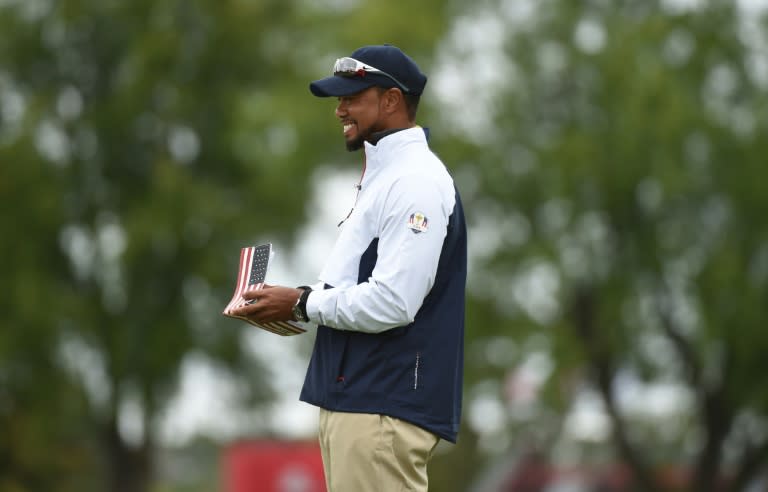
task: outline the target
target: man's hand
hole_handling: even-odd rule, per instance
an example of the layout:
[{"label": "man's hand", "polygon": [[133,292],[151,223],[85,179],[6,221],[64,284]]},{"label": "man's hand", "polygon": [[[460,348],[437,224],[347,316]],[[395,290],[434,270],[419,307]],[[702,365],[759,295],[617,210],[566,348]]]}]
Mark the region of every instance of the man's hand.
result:
[{"label": "man's hand", "polygon": [[279,321],[285,321],[294,320],[292,309],[296,303],[303,291],[301,289],[278,286],[271,286],[265,284],[262,288],[245,291],[241,297],[252,302],[239,308],[232,310],[232,314],[239,316],[244,316],[259,323]]}]

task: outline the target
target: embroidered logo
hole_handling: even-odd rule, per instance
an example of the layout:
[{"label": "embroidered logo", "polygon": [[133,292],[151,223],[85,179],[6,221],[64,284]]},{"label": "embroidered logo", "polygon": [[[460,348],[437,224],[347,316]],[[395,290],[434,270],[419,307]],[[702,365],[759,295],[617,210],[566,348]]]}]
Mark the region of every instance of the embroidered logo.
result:
[{"label": "embroidered logo", "polygon": [[419,233],[426,232],[428,228],[428,219],[422,212],[416,212],[411,214],[408,221],[407,227],[411,229],[415,233]]}]

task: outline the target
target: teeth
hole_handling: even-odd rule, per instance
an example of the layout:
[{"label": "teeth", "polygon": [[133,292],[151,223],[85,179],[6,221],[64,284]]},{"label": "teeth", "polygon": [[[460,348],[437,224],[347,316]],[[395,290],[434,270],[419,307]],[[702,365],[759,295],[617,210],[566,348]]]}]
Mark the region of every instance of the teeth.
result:
[{"label": "teeth", "polygon": [[346,124],[344,125],[343,126],[343,132],[345,133],[351,129],[353,128],[354,124]]}]

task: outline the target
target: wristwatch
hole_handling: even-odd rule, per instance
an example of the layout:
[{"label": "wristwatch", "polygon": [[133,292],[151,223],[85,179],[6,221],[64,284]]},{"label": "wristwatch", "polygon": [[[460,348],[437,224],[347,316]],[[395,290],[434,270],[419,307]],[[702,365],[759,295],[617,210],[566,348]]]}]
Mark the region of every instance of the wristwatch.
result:
[{"label": "wristwatch", "polygon": [[307,299],[312,290],[309,286],[299,286],[298,289],[302,289],[303,291],[292,308],[292,314],[295,321],[309,322],[309,320],[306,309]]}]

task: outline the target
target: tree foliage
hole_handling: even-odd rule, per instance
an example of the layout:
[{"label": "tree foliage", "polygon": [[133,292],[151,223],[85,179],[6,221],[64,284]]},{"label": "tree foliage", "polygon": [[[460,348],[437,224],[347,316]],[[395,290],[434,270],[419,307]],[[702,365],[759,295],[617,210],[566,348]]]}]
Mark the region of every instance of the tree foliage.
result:
[{"label": "tree foliage", "polygon": [[[512,24],[501,44],[504,63],[493,66],[504,82],[483,109],[488,129],[473,138],[482,146],[454,145],[455,155],[464,155],[474,194],[468,205],[469,223],[491,225],[498,235],[472,273],[481,299],[474,299],[470,312],[486,314],[471,323],[476,349],[486,356],[471,362],[471,379],[484,380],[495,366],[487,356],[503,337],[519,348],[532,339],[548,363],[535,366],[544,382],[532,413],[517,415],[531,404],[513,397],[506,402],[511,425],[513,446],[522,454],[527,446],[545,450],[554,458],[575,447],[580,462],[619,460],[631,465],[638,490],[662,490],[671,485],[657,479],[660,466],[676,465],[692,471],[687,490],[712,491],[724,477],[733,490],[741,490],[768,459],[768,408],[762,383],[755,375],[768,344],[762,328],[766,323],[768,230],[760,217],[768,204],[758,184],[766,173],[766,75],[763,61],[765,16],[743,14],[732,2],[705,2],[688,7],[670,2],[586,2],[548,1],[508,14],[502,21]],[[586,394],[598,394],[617,452],[607,454],[601,435],[569,428],[565,419]],[[496,380],[518,385],[532,351],[520,350],[511,370],[503,366]],[[642,399],[655,388],[667,388],[672,408],[658,410]],[[491,12],[506,12],[501,4],[487,6]]]},{"label": "tree foliage", "polygon": [[[0,490],[149,490],[158,446],[158,424],[178,384],[184,361],[194,356],[208,361],[237,381],[242,403],[257,412],[273,395],[258,360],[244,348],[243,329],[219,316],[230,290],[239,248],[260,238],[289,239],[305,217],[302,195],[307,194],[312,168],[344,154],[337,132],[333,132],[332,108],[317,103],[306,88],[309,81],[327,72],[334,53],[349,52],[351,43],[411,42],[427,53],[441,26],[438,2],[424,2],[408,20],[378,7],[372,11],[328,2],[166,0],[125,2],[81,0],[54,1],[4,1],[0,7],[0,98],[2,109],[0,124],[2,271],[6,294],[0,302],[0,422],[5,430],[0,438]],[[408,34],[410,20],[421,20],[423,29]],[[133,431],[126,428],[126,412],[133,416]]]}]

